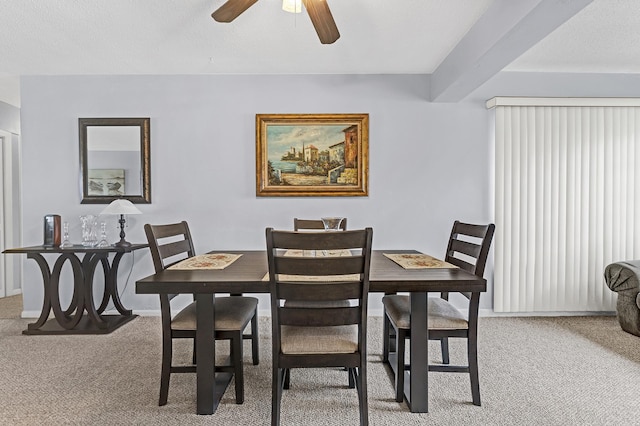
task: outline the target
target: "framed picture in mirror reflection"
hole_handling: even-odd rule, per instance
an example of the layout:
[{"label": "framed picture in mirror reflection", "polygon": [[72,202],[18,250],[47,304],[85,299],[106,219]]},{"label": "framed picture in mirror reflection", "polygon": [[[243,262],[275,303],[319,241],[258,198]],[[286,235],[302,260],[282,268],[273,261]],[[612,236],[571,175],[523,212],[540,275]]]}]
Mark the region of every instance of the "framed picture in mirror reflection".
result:
[{"label": "framed picture in mirror reflection", "polygon": [[90,169],[88,172],[88,194],[91,196],[114,196],[119,197],[125,194],[125,169]]}]

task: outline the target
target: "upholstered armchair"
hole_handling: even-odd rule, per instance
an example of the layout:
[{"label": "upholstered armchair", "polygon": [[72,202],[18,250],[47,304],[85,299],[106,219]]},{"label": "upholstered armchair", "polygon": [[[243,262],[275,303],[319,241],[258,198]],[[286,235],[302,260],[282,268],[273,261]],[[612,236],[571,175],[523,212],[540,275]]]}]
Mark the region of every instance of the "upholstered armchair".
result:
[{"label": "upholstered armchair", "polygon": [[613,263],[607,266],[604,273],[605,280],[609,288],[613,291],[618,293],[617,306],[617,316],[622,329],[634,335],[640,336],[640,260],[632,260]]}]

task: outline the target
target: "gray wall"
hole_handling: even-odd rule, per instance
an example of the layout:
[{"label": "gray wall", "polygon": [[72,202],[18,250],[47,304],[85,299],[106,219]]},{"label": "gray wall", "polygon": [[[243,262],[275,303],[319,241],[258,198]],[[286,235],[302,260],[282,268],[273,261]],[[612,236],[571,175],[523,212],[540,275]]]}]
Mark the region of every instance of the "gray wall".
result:
[{"label": "gray wall", "polygon": [[[373,226],[375,249],[411,248],[443,256],[453,219],[484,222],[490,221],[490,115],[483,103],[437,104],[427,103],[428,77],[416,75],[310,76],[105,76],[23,77],[21,90],[23,159],[24,245],[41,244],[43,215],[56,212],[71,223],[71,241],[80,241],[79,214],[98,214],[104,205],[81,205],[79,191],[78,117],[151,117],[152,205],[137,205],[144,214],[128,217],[127,240],[137,242],[145,241],[142,224],[188,220],[199,252],[215,249],[264,249],[264,227],[291,228],[293,217],[348,216],[350,228]],[[370,197],[255,198],[255,113],[370,113]],[[126,285],[131,255],[120,266],[120,287],[125,305],[136,310],[158,310],[157,296],[135,295],[135,280],[152,273],[152,262],[147,250],[135,254],[135,266]],[[24,260],[24,310],[36,314],[42,303],[41,277],[35,262]],[[108,217],[110,241],[117,241],[116,217]],[[378,295],[372,297],[371,310],[380,309]],[[482,299],[483,308],[492,306],[491,294]],[[268,309],[267,298],[262,298],[261,309]]]},{"label": "gray wall", "polygon": [[[80,205],[77,117],[151,117],[152,205],[139,205],[144,215],[129,217],[128,240],[144,241],[142,224],[189,220],[199,252],[215,249],[263,249],[264,227],[291,228],[293,216],[348,215],[350,228],[374,226],[374,248],[413,248],[436,255],[442,255],[453,219],[488,222],[492,217],[492,112],[485,109],[484,102],[493,96],[640,97],[640,76],[624,74],[499,73],[459,104],[428,103],[429,77],[416,75],[304,76],[116,76],[22,77],[22,135],[23,153],[24,245],[42,243],[42,215],[56,212],[71,222],[71,240],[78,242],[80,237],[79,214],[99,213],[104,205]],[[370,196],[366,198],[255,198],[255,113],[322,113],[326,112],[370,113]],[[153,272],[149,253],[137,252],[133,263],[130,256],[121,263],[120,284],[125,304],[137,310],[157,310],[157,297],[134,294],[135,280]],[[24,292],[26,312],[38,313],[42,298],[41,278],[34,262],[23,259],[25,267]],[[489,278],[489,292],[481,299],[481,308],[492,308],[491,258],[485,275]],[[117,218],[108,218],[110,241],[117,241]],[[16,110],[0,109],[0,120],[16,121]],[[379,296],[372,296],[371,311],[379,309]],[[263,297],[260,309],[267,309],[268,303]]]}]

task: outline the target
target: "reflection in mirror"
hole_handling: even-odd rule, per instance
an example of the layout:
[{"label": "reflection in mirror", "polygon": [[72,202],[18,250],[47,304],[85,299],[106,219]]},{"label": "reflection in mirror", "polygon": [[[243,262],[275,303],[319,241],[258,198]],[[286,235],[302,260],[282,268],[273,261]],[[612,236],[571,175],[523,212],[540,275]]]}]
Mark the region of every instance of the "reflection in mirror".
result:
[{"label": "reflection in mirror", "polygon": [[141,181],[135,177],[141,176],[140,149],[139,138],[140,128],[132,126],[113,127],[101,126],[89,126],[87,130],[87,160],[89,165],[88,172],[88,195],[109,196],[142,195]]},{"label": "reflection in mirror", "polygon": [[149,140],[149,118],[79,118],[80,133],[82,192],[82,203],[109,203],[117,198],[124,198],[136,203],[150,203]]}]

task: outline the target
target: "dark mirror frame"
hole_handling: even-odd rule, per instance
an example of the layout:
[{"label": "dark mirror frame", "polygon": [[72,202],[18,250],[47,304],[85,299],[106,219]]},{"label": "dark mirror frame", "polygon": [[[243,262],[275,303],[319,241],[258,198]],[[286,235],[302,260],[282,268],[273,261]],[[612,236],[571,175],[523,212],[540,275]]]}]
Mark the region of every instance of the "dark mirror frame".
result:
[{"label": "dark mirror frame", "polygon": [[[81,197],[81,204],[108,204],[117,199],[126,199],[134,203],[151,203],[150,159],[150,118],[79,118],[80,161]],[[88,186],[88,151],[87,128],[90,126],[138,126],[140,130],[141,184],[142,194],[115,196],[103,196],[89,195]]]}]

